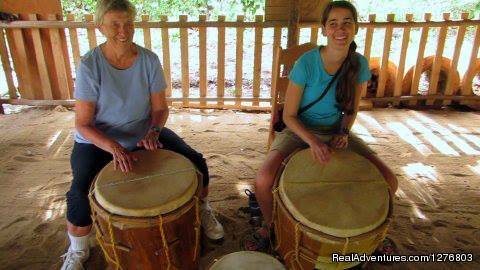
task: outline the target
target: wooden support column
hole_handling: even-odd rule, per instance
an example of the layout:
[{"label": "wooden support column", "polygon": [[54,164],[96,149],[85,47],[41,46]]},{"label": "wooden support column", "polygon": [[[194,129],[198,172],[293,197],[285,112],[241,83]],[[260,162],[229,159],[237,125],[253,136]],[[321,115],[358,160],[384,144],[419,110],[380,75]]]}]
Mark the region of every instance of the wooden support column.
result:
[{"label": "wooden support column", "polygon": [[298,45],[299,39],[299,4],[300,0],[293,0],[292,3],[290,11],[290,15],[288,27],[288,33],[287,48],[289,48],[293,46]]}]

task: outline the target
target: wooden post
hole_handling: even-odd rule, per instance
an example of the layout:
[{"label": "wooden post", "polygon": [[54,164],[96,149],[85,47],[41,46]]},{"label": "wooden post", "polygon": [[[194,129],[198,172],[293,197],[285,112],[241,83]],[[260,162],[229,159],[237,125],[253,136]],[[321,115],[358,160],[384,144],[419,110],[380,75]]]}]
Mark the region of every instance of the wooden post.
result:
[{"label": "wooden post", "polygon": [[[52,88],[50,82],[49,74],[43,47],[39,29],[32,28],[31,30],[33,45],[35,53],[36,63],[38,69],[39,75],[40,84],[41,88],[39,94],[38,92],[36,96],[40,99],[46,99],[50,100],[53,99],[52,92]],[[37,14],[28,14],[27,18],[31,21],[37,21]]]},{"label": "wooden post", "polygon": [[[434,95],[437,93],[438,89],[437,90],[440,74],[442,64],[443,54],[447,32],[447,26],[442,26],[439,33],[436,52],[435,57],[432,68],[429,86],[428,95]],[[444,21],[450,21],[450,13],[444,13],[443,16]],[[426,105],[433,105],[435,99],[427,99]]]},{"label": "wooden post", "polygon": [[[68,67],[69,61],[66,61],[66,56],[62,53],[55,53],[58,52],[62,52],[63,50],[61,46],[61,37],[58,29],[49,29],[49,33],[52,47],[53,55],[53,59],[56,75],[58,86],[57,93],[53,94],[60,99],[69,99],[73,93],[73,87],[72,82],[73,81],[69,80],[70,71]],[[55,14],[51,14],[46,18],[51,21],[56,21],[57,19]]]},{"label": "wooden post", "polygon": [[[370,60],[371,49],[374,31],[376,29],[372,26],[368,26],[366,32],[366,38],[364,52],[364,56],[368,59],[366,60]],[[376,19],[376,14],[370,14],[369,17],[369,21],[370,23],[374,23]]]},{"label": "wooden post", "polygon": [[[236,106],[241,106],[241,102],[243,83],[243,50],[244,30],[243,26],[236,29],[236,61],[235,94],[236,98],[235,103]],[[244,22],[244,15],[237,15],[237,22]]]},{"label": "wooden post", "polygon": [[[368,26],[366,32],[366,38],[364,52],[364,56],[366,57],[367,61],[370,61],[371,46],[372,46],[373,35],[375,28],[371,26]],[[374,14],[370,14],[369,17],[369,22],[373,23],[376,19],[376,15]],[[365,90],[368,90],[364,87],[362,90],[361,97],[366,97],[367,91]]]},{"label": "wooden post", "polygon": [[[258,97],[259,99],[260,93],[261,68],[262,51],[262,47],[263,27],[255,27],[255,42],[254,53],[253,88],[253,97],[254,99],[252,105],[257,107],[259,104]],[[263,22],[263,16],[261,15],[255,15],[255,22]]]},{"label": "wooden post", "polygon": [[[414,69],[414,73],[411,86],[410,93],[413,97],[413,95],[418,95],[418,90],[420,77],[422,72],[423,61],[425,48],[427,43],[428,35],[428,34],[430,27],[428,26],[424,26],[423,28],[422,26],[422,31],[419,46],[418,54],[416,64]],[[424,16],[426,22],[429,22],[431,19],[431,13],[426,13]],[[418,103],[417,102],[416,100],[411,100],[409,103],[410,106],[414,106]]]},{"label": "wooden post", "polygon": [[[391,44],[392,39],[393,27],[391,26],[387,26],[385,34],[384,47],[383,51],[382,62],[379,76],[378,81],[379,81],[377,90],[376,95],[376,97],[383,97],[384,95],[385,87],[388,76],[388,71],[389,55]],[[395,18],[395,14],[388,14],[387,17],[387,21],[389,22],[393,22]]]},{"label": "wooden post", "polygon": [[[152,49],[151,38],[151,32],[149,27],[143,27],[143,29],[144,45],[147,49],[151,50]],[[149,15],[143,14],[141,17],[142,22],[148,22],[149,20]]]},{"label": "wooden post", "polygon": [[287,48],[298,45],[299,39],[299,1],[301,0],[293,0],[291,3],[290,15],[288,27],[288,33]]},{"label": "wooden post", "polygon": [[[217,104],[220,106],[224,104],[223,100],[224,96],[225,88],[225,27],[218,27],[217,50],[217,97],[218,99]],[[218,22],[225,22],[225,16],[221,14],[218,18]]]},{"label": "wooden post", "polygon": [[[409,44],[411,27],[405,27],[403,31],[402,45],[401,49],[399,65],[397,71],[395,84],[394,89],[394,97],[397,97],[402,95],[402,83],[404,75],[405,63]],[[408,22],[412,22],[413,20],[413,14],[406,14],[406,21]],[[395,100],[394,105],[394,106],[398,106],[400,102],[396,101]]]},{"label": "wooden post", "polygon": [[[459,89],[453,89],[453,75],[457,68],[461,50],[463,44],[464,38],[466,31],[466,27],[467,26],[463,25],[458,28],[457,36],[455,44],[455,48],[452,60],[452,64],[447,77],[446,89],[445,90],[445,95],[452,95],[454,91]],[[464,20],[468,20],[469,14],[470,13],[466,12],[461,14],[461,19]],[[442,105],[447,105],[451,104],[451,100],[444,100]]]},{"label": "wooden post", "polygon": [[[92,29],[92,27],[90,27],[87,29],[87,33],[89,44],[89,49],[92,49],[97,46],[96,33],[96,29],[95,25]],[[85,14],[84,17],[86,22],[93,22],[93,15],[91,14]]]},{"label": "wooden post", "polygon": [[5,75],[8,88],[9,97],[10,99],[14,99],[18,98],[16,91],[17,91],[13,81],[12,70],[11,66],[10,65],[9,55],[6,44],[3,29],[0,29],[0,55],[4,72]]},{"label": "wooden post", "polygon": [[[206,44],[207,36],[206,27],[199,27],[199,82],[199,86],[200,98],[206,98],[207,94],[207,48]],[[206,15],[199,15],[199,22],[206,22]],[[201,107],[206,105],[206,101],[204,99],[200,99],[200,103]]]},{"label": "wooden post", "polygon": [[[279,74],[274,74],[275,71],[279,73],[279,71],[276,66],[276,61],[274,60],[278,58],[277,54],[279,50],[276,48],[279,48],[281,43],[281,34],[282,28],[280,27],[275,27],[274,30],[273,48],[272,59],[272,65],[271,84],[271,91],[270,96],[273,97],[275,88],[276,86],[274,85],[275,81],[275,79],[278,75]],[[273,104],[270,105],[273,106]]]},{"label": "wooden post", "polygon": [[14,48],[17,56],[17,61],[14,61],[14,65],[16,74],[20,75],[18,78],[19,87],[19,91],[22,98],[31,99],[35,99],[34,82],[33,77],[31,66],[29,64],[29,59],[25,42],[23,34],[21,29],[12,29],[12,37],[13,39],[10,45],[10,48]]},{"label": "wooden post", "polygon": [[[167,86],[166,91],[166,97],[171,97],[172,88],[171,77],[170,53],[169,44],[169,29],[167,28],[163,28],[161,29],[162,41],[162,52],[163,66],[165,78]],[[168,16],[163,15],[159,17],[162,22],[167,22],[168,20]],[[168,104],[171,105],[171,101],[169,101]]]},{"label": "wooden post", "polygon": [[310,43],[312,43],[317,44],[318,40],[318,34],[319,28],[317,27],[312,27],[310,30]]},{"label": "wooden post", "polygon": [[[187,107],[189,102],[188,102],[190,82],[189,76],[188,45],[189,44],[188,39],[188,28],[180,28],[181,63],[182,84],[182,100],[183,106]],[[187,22],[188,16],[186,15],[179,15],[179,22],[183,23]]]},{"label": "wooden post", "polygon": [[[72,53],[75,67],[77,69],[80,58],[80,54],[78,38],[77,29],[75,28],[69,28],[69,32],[71,45]],[[75,21],[75,18],[73,14],[68,14],[67,17],[67,21],[71,22]]]},{"label": "wooden post", "polygon": [[[474,76],[476,74],[473,74],[476,62],[480,44],[480,25],[476,25],[476,31],[475,35],[472,49],[470,59],[469,66],[466,72],[463,77],[464,78],[470,78]],[[472,95],[472,87],[470,86],[468,87],[462,87],[461,95]],[[464,104],[468,104],[470,102],[466,101],[460,103]]]}]

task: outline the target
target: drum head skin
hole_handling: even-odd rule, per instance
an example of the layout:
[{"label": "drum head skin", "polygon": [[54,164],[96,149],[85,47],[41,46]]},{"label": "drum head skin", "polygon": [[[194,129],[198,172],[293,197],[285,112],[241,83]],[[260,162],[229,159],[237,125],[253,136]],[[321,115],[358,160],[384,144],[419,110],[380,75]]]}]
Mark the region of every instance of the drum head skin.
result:
[{"label": "drum head skin", "polygon": [[95,184],[94,195],[99,204],[108,211],[112,213],[124,216],[141,217],[156,216],[168,213],[177,209],[189,201],[193,196],[197,188],[198,182],[196,171],[194,165],[186,158],[176,153],[165,150],[145,151],[135,151],[139,159],[135,164],[132,172],[124,173],[119,170],[114,170],[112,161],[104,167],[98,175]]},{"label": "drum head skin", "polygon": [[294,218],[306,226],[329,235],[340,237],[353,237],[371,231],[383,223],[387,216],[389,209],[389,199],[388,186],[381,173],[370,161],[356,153],[348,151],[337,151],[333,153],[330,161],[325,166],[312,159],[310,149],[305,149],[295,154],[288,162],[281,177],[279,187],[279,193],[283,203]]},{"label": "drum head skin", "polygon": [[273,257],[266,254],[260,252],[248,251],[240,251],[242,252],[237,252],[226,255],[213,264],[210,270],[285,270],[286,268],[277,260]]}]

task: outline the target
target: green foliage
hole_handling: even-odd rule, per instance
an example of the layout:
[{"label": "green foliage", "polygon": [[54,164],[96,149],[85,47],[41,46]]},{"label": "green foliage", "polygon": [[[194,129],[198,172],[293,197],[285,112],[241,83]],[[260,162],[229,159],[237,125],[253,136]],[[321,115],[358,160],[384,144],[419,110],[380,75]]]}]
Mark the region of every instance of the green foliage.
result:
[{"label": "green foliage", "polygon": [[[266,0],[187,0],[129,0],[136,6],[138,15],[145,14],[149,14],[152,20],[158,20],[160,15],[177,16],[181,14],[187,14],[194,17],[200,14],[206,14],[210,19],[214,19],[217,15],[226,15],[228,20],[234,20],[236,16],[241,14],[245,15],[247,20],[252,20],[255,14],[264,14],[264,5]],[[385,20],[386,14],[391,13],[397,14],[397,19],[402,20],[405,13],[414,13],[416,21],[423,19],[423,13],[430,12],[439,19],[442,12],[450,12],[452,15],[452,19],[458,19],[461,12],[470,12],[470,18],[479,18],[480,14],[480,2],[477,0],[447,0],[443,1],[433,0],[420,1],[416,0],[351,0],[357,8],[362,21],[367,19],[369,14],[377,13],[377,21]],[[93,14],[95,11],[96,0],[61,0],[65,14],[72,13],[81,16],[84,14]]]},{"label": "green foliage", "polygon": [[[177,16],[183,14],[187,14],[190,16],[197,16],[204,13],[210,17],[215,17],[219,15],[226,15],[229,20],[234,19],[236,15],[245,14],[247,18],[251,18],[259,12],[263,13],[264,0],[244,0],[240,1],[232,0],[219,0],[215,1],[203,0],[186,0],[182,1],[178,0],[129,0],[136,6],[138,15],[145,14],[149,14],[152,20],[158,20],[160,15]],[[80,17],[85,14],[93,14],[95,11],[96,0],[61,0],[63,8],[65,14],[72,13]]]}]

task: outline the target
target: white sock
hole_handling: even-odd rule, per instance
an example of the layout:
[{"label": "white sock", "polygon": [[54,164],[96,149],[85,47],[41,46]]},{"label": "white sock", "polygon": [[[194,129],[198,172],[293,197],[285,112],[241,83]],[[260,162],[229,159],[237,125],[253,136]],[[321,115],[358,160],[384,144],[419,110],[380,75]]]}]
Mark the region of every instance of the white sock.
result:
[{"label": "white sock", "polygon": [[72,251],[85,251],[89,249],[89,234],[80,237],[76,237],[68,233],[68,234],[70,241],[70,245],[69,250]]}]

